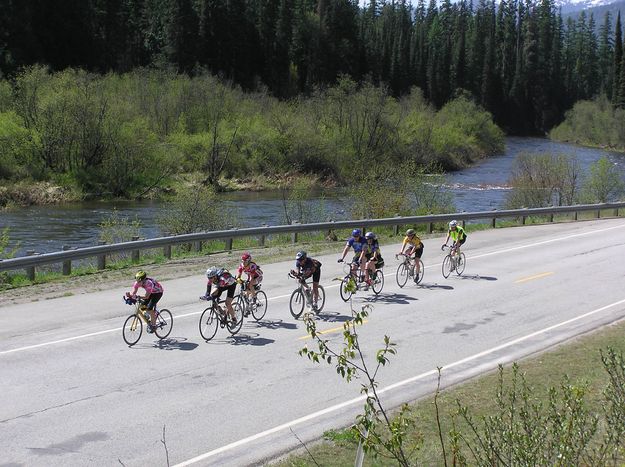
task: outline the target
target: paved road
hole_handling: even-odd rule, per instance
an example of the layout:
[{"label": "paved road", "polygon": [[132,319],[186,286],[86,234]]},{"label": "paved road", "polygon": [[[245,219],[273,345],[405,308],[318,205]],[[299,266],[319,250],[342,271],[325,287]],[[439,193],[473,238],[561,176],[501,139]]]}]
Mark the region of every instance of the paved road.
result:
[{"label": "paved road", "polygon": [[[299,445],[296,435],[306,443],[328,428],[349,424],[362,406],[358,382],[347,384],[330,367],[311,363],[296,354],[308,341],[303,324],[290,318],[287,300],[295,284],[286,277],[290,262],[263,266],[266,278],[263,286],[269,297],[268,314],[261,323],[246,322],[240,334],[232,338],[221,328],[213,341],[205,343],[198,334],[198,319],[204,305],[196,299],[206,287],[203,276],[168,281],[162,305],[174,311],[175,323],[170,339],[161,342],[147,335],[132,349],[122,342],[120,326],[130,309],[121,302],[122,288],[0,308],[0,445],[0,465],[58,466],[110,465],[143,466],[166,465],[163,429],[171,465],[252,465]],[[387,262],[385,290],[375,299],[371,293],[358,293],[354,306],[371,303],[375,308],[360,334],[362,345],[372,355],[379,348],[386,333],[398,344],[398,354],[379,376],[386,403],[390,406],[428,394],[435,386],[437,365],[443,367],[443,384],[449,385],[625,316],[622,259],[625,253],[624,220],[614,219],[494,230],[471,233],[466,246],[467,268],[462,277],[441,278],[441,237],[425,241],[426,276],[421,287],[410,284],[401,290],[395,283],[394,245],[383,248]],[[339,299],[336,278],[342,274],[335,255],[320,258],[323,263],[322,281],[329,297],[317,327],[338,344],[342,323],[349,318],[349,307]]]}]

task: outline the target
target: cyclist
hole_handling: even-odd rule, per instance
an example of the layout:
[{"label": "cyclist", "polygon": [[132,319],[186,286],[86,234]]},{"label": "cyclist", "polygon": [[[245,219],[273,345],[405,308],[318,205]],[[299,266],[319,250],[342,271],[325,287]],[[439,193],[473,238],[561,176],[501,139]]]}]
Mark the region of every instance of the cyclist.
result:
[{"label": "cyclist", "polygon": [[460,254],[460,246],[464,244],[466,240],[467,235],[463,227],[459,226],[457,220],[453,220],[449,222],[449,228],[447,236],[443,247],[447,246],[447,243],[450,238],[450,236],[453,241],[452,248],[452,254]]},{"label": "cyclist", "polygon": [[406,231],[406,235],[403,241],[400,254],[406,254],[414,264],[415,272],[415,282],[417,281],[420,273],[420,264],[419,259],[422,257],[424,246],[420,239],[416,234],[415,229],[410,228]]},{"label": "cyclist", "polygon": [[308,256],[306,251],[299,251],[296,255],[296,260],[295,265],[296,269],[291,271],[292,275],[299,277],[301,283],[306,287],[305,280],[312,276],[313,290],[313,305],[312,303],[313,311],[317,309],[319,295],[318,291],[322,264],[321,262]]},{"label": "cyclist", "polygon": [[261,269],[256,263],[252,261],[252,257],[250,253],[246,252],[241,256],[241,263],[238,268],[236,278],[237,282],[241,282],[241,277],[244,272],[246,273],[248,278],[245,290],[248,296],[252,298],[252,303],[255,303],[256,299],[256,286],[263,280],[263,274]]},{"label": "cyclist", "polygon": [[[220,298],[221,294],[225,291],[227,292],[225,303],[228,314],[234,324],[238,323],[232,304],[233,299],[236,289],[237,282],[234,276],[224,268],[211,267],[206,270],[206,275],[208,279],[206,294],[199,299],[208,300],[216,300]],[[211,289],[215,286],[214,290]]]},{"label": "cyclist", "polygon": [[[162,297],[164,290],[161,284],[155,280],[147,277],[147,273],[145,271],[141,270],[135,274],[135,282],[132,291],[125,293],[127,297],[135,299],[139,298],[146,306],[149,317],[149,324],[147,327],[147,332],[152,333],[156,318],[155,313],[156,305]],[[143,297],[137,295],[138,289],[143,288],[146,293]]]},{"label": "cyclist", "polygon": [[363,269],[364,265],[362,260],[361,255],[363,248],[367,245],[366,240],[363,236],[360,229],[354,229],[352,232],[352,236],[348,239],[343,251],[341,257],[337,262],[342,263],[350,248],[353,248],[354,254],[351,264],[351,274],[355,276],[356,270],[358,268]]},{"label": "cyclist", "polygon": [[378,240],[376,236],[373,232],[366,232],[365,237],[367,243],[363,249],[360,256],[360,261],[365,263],[365,278],[366,286],[365,291],[372,283],[370,276],[374,274],[376,269],[383,267],[384,263],[382,258]]}]

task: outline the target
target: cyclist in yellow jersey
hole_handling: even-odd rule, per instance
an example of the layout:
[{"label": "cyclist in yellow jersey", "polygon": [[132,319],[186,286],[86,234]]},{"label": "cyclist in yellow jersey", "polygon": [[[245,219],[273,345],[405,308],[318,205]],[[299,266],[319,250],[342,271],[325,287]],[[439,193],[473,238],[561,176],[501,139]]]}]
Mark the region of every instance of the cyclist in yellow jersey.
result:
[{"label": "cyclist in yellow jersey", "polygon": [[406,235],[403,241],[400,253],[401,254],[405,253],[408,257],[409,256],[414,265],[415,269],[415,281],[419,277],[420,271],[420,264],[419,259],[422,257],[424,246],[420,239],[416,234],[414,229],[411,228],[406,231]]},{"label": "cyclist in yellow jersey", "polygon": [[452,220],[449,224],[449,228],[447,237],[443,246],[447,246],[447,243],[450,238],[453,240],[452,249],[452,253],[460,254],[460,246],[466,242],[466,238],[467,236],[465,230],[460,226],[456,220]]}]

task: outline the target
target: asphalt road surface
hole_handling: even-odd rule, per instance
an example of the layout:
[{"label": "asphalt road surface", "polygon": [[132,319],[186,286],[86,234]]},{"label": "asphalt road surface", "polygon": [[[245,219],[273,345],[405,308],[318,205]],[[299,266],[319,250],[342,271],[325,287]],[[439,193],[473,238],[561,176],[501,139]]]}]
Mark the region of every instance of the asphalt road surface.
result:
[{"label": "asphalt road surface", "polygon": [[[146,333],[132,349],[122,341],[121,326],[131,309],[120,300],[126,289],[115,289],[0,308],[0,465],[57,466],[111,465],[146,466],[170,465],[256,465],[319,437],[325,430],[349,425],[363,408],[359,382],[345,383],[328,364],[315,364],[297,354],[310,340],[302,322],[291,317],[287,302],[296,282],[286,277],[292,261],[265,265],[263,287],[269,298],[267,316],[259,323],[247,319],[240,333],[233,337],[220,328],[214,340],[205,343],[198,333],[199,315],[207,305],[196,298],[205,291],[205,277],[188,277],[164,282],[166,291],[160,305],[173,311],[175,323],[170,337],[162,341]],[[423,261],[427,267],[423,284],[398,288],[395,279],[397,245],[383,247],[386,281],[381,295],[358,291],[351,306],[374,305],[371,314],[358,335],[371,360],[388,334],[399,352],[378,376],[385,403],[389,408],[433,392],[438,366],[443,367],[443,386],[455,383],[624,317],[623,275],[625,251],[624,219],[603,220],[491,230],[471,233],[464,248],[467,259],[465,274],[444,279],[441,274],[441,238],[426,239]],[[340,346],[342,325],[350,316],[350,306],[339,299],[338,278],[344,273],[337,261],[342,245],[337,245],[337,254],[319,257],[323,264],[321,281],[328,295],[325,308],[317,320],[317,326],[332,343]]]}]

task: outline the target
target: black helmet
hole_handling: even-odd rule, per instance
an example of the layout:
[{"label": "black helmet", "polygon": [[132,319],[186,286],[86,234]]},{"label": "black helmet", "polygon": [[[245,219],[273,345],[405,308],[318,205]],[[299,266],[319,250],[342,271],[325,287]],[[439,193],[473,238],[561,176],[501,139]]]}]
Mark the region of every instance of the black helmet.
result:
[{"label": "black helmet", "polygon": [[307,257],[307,252],[305,251],[299,251],[296,255],[296,260],[300,260],[308,258]]}]

